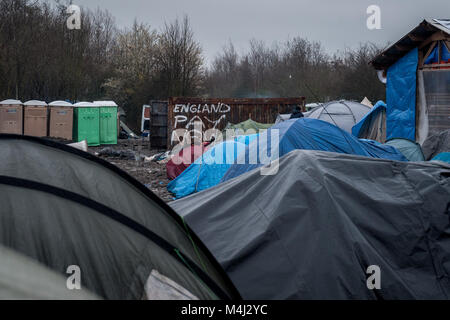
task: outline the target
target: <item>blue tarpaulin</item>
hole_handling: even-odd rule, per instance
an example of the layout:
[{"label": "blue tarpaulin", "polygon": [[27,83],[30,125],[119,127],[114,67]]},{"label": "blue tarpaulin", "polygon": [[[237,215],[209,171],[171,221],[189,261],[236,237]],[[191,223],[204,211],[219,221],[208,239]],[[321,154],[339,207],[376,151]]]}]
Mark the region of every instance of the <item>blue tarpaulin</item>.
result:
[{"label": "blue tarpaulin", "polygon": [[386,109],[386,105],[383,101],[379,100],[375,105],[371,110],[371,111],[364,116],[361,120],[352,127],[352,134],[356,137],[360,137],[360,133],[364,131],[366,127],[370,125],[371,121],[372,118],[377,116],[378,113]]},{"label": "blue tarpaulin", "polygon": [[387,74],[386,99],[387,105],[386,122],[387,140],[394,138],[403,138],[415,141],[415,123],[416,101],[416,75],[418,60],[418,50],[416,47],[389,68]]},{"label": "blue tarpaulin", "polygon": [[219,183],[229,168],[235,161],[239,153],[244,152],[246,146],[257,137],[257,133],[252,135],[239,136],[231,140],[220,143],[208,150],[192,164],[186,169],[175,179],[168,184],[167,189],[174,194],[176,198],[181,198],[193,193],[207,189]]},{"label": "blue tarpaulin", "polygon": [[[408,161],[395,147],[383,145],[375,141],[359,139],[332,124],[321,120],[305,118],[288,120],[277,124],[258,136],[258,138],[249,144],[245,153],[241,153],[238,158],[237,164],[233,164],[226,173],[222,181],[225,181],[262,166],[264,163],[258,158],[257,163],[249,163],[248,159],[250,154],[255,154],[270,155],[270,159],[275,160],[295,149],[320,150],[341,153],[358,155],[375,158],[380,158],[403,161]],[[274,130],[278,130],[279,134],[279,144],[268,143],[267,140],[272,141],[269,137],[273,135]]]}]

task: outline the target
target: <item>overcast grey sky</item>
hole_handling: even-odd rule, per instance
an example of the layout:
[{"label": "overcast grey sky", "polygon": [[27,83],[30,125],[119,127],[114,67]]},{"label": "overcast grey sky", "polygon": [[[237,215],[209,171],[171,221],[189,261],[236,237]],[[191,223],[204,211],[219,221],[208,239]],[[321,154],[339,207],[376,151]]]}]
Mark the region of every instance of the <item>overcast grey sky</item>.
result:
[{"label": "overcast grey sky", "polygon": [[[74,4],[94,9],[98,7],[106,9],[114,16],[119,27],[130,26],[135,18],[139,21],[147,23],[157,29],[161,28],[165,21],[170,21],[185,14],[189,16],[197,40],[201,43],[205,57],[209,63],[230,39],[239,52],[246,52],[249,40],[253,38],[264,41],[269,45],[276,41],[283,41],[296,36],[306,37],[310,40],[320,41],[326,50],[330,53],[350,47],[356,46],[361,42],[369,41],[383,45],[397,40],[426,18],[450,18],[450,0],[286,0],[119,0],[73,0]],[[366,26],[367,15],[366,8],[373,4],[381,8],[381,30],[368,30]]]}]

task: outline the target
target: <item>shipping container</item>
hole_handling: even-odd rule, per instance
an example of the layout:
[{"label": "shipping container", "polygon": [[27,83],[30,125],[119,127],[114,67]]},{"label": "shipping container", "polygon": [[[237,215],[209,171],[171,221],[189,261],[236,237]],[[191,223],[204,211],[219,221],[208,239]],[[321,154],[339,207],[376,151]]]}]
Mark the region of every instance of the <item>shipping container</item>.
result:
[{"label": "shipping container", "polygon": [[118,128],[117,120],[118,118],[118,108],[117,104],[113,101],[93,101],[99,108],[99,112],[100,128],[99,126],[100,134],[100,144],[117,144]]},{"label": "shipping container", "polygon": [[217,98],[176,98],[169,98],[167,125],[167,145],[172,146],[178,142],[179,138],[174,131],[176,129],[185,129],[191,132],[191,137],[194,133],[194,123],[198,122],[201,126],[203,131],[210,129],[214,129],[223,130],[228,123],[236,124],[251,119],[260,123],[274,123],[278,114],[291,113],[295,106],[300,106],[303,111],[305,111],[305,97],[291,98],[241,98],[237,99],[229,98],[225,98],[221,99]]},{"label": "shipping container", "polygon": [[24,135],[39,137],[46,137],[48,134],[47,130],[48,126],[48,106],[45,102],[37,100],[31,100],[24,103]]},{"label": "shipping container", "polygon": [[22,101],[9,99],[0,102],[0,133],[16,134],[23,135],[23,105]]},{"label": "shipping container", "polygon": [[99,107],[93,103],[87,102],[82,102],[74,104],[73,140],[77,142],[87,140],[88,146],[96,146],[100,145],[100,132]]},{"label": "shipping container", "polygon": [[59,138],[67,140],[73,140],[73,106],[71,103],[64,101],[55,101],[49,104],[49,111],[50,115],[49,126],[49,136],[55,138]]}]

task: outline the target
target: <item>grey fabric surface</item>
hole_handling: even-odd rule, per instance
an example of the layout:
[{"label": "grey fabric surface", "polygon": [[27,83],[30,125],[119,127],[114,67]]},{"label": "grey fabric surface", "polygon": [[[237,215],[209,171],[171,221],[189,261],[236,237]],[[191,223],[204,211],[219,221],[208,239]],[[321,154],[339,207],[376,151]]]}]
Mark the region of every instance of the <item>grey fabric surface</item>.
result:
[{"label": "grey fabric surface", "polygon": [[[450,166],[440,163],[401,162],[316,151],[294,150],[280,159],[279,173],[272,176],[261,176],[259,168],[202,192],[171,203],[172,207],[181,214],[221,263],[240,292],[244,299],[448,299],[450,295]],[[366,285],[366,271],[369,265],[378,265],[381,271],[381,290],[369,290]]]},{"label": "grey fabric surface", "polygon": [[426,160],[430,160],[440,153],[445,152],[450,152],[450,130],[446,130],[438,134],[433,135],[428,137],[422,145],[422,149]]},{"label": "grey fabric surface", "polygon": [[54,300],[95,300],[99,298],[82,287],[80,290],[69,290],[66,285],[66,278],[31,259],[10,249],[0,246],[0,301],[5,299],[24,300],[45,300],[49,299]]},{"label": "grey fabric surface", "polygon": [[[153,241],[129,227],[102,214],[97,210],[77,201],[68,200],[60,196],[43,191],[0,183],[0,244],[27,255],[59,273],[64,273],[68,265],[78,265],[81,270],[82,285],[101,297],[109,299],[142,299],[145,282],[153,269],[175,281],[201,299],[217,298],[215,294],[190,269],[177,255],[168,253]],[[59,149],[31,141],[2,138],[0,142],[0,175],[28,180],[41,183],[69,191],[95,201],[117,211],[125,217],[132,219],[172,245],[194,262],[198,267],[203,268],[210,278],[225,292],[229,293],[226,276],[218,269],[192,239],[193,235],[188,235],[186,227],[177,223],[164,207],[146,195],[128,180],[99,163]]]}]

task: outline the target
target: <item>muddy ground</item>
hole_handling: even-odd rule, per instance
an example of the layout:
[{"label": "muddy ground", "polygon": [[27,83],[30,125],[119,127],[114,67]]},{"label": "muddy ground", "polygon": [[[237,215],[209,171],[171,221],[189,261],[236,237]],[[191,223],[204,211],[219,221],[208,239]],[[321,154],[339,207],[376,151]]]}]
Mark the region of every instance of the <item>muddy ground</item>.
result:
[{"label": "muddy ground", "polygon": [[[125,171],[146,186],[153,192],[166,202],[174,201],[174,197],[167,191],[166,187],[169,182],[167,178],[165,164],[160,164],[154,161],[150,162],[138,161],[135,159],[127,159],[123,157],[113,156],[108,156],[100,155],[101,158],[107,161]],[[111,148],[115,151],[121,151],[127,153],[133,153],[143,156],[151,156],[162,151],[150,150],[149,147],[149,142],[140,140],[119,140],[117,145],[93,147],[88,147],[88,152],[93,154],[98,153],[105,148]]]}]

